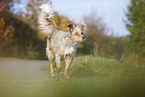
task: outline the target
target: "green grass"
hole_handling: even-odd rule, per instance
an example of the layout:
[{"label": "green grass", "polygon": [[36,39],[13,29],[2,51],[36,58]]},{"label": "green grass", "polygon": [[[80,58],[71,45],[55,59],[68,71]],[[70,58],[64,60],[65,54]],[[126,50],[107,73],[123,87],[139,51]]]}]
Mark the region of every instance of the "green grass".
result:
[{"label": "green grass", "polygon": [[118,60],[114,58],[102,58],[94,56],[79,56],[81,57],[77,57],[73,64],[73,65],[70,71],[72,74],[89,75],[87,74],[98,75],[103,74],[103,75],[120,76],[128,76],[133,77],[140,76],[144,76],[145,72],[145,70],[144,65],[139,65],[135,62],[134,61],[134,60],[128,57],[122,61]]},{"label": "green grass", "polygon": [[[113,76],[122,76],[133,77],[137,77],[144,76],[145,74],[145,70],[144,65],[139,65],[135,62],[134,61],[134,60],[128,57],[125,58],[127,59],[122,60],[118,60],[114,58],[103,58],[95,56],[91,56],[90,55],[86,56],[82,56],[76,57],[71,68],[69,72],[72,75],[80,75],[87,76],[89,75],[94,76],[98,75]],[[64,61],[61,62],[62,70],[63,71],[64,71],[65,63]],[[49,66],[43,68],[44,71],[49,72]]]},{"label": "green grass", "polygon": [[92,75],[97,74],[107,74],[115,70],[119,70],[118,69],[120,66],[119,62],[117,60],[113,59],[99,58],[100,57],[90,56],[79,56],[81,57],[77,57],[72,66],[71,71],[72,74],[79,74],[83,75],[86,74],[84,75],[90,74],[94,74]]},{"label": "green grass", "polygon": [[[56,76],[52,78],[51,79],[52,83],[57,86],[53,86],[52,89],[53,90],[58,93],[53,93],[56,94],[52,96],[57,97],[105,97],[144,97],[145,95],[144,91],[145,87],[145,70],[144,65],[138,64],[136,63],[135,58],[133,61],[133,57],[126,57],[119,60],[118,60],[114,58],[104,58],[93,56],[88,56],[90,55],[86,56],[82,56],[76,57],[71,68],[69,73],[71,78],[69,79],[64,79],[63,74],[65,63],[64,61],[61,62],[62,68],[62,72],[58,74],[56,73],[55,72]],[[43,68],[43,70],[50,73],[49,68],[49,66]]]}]

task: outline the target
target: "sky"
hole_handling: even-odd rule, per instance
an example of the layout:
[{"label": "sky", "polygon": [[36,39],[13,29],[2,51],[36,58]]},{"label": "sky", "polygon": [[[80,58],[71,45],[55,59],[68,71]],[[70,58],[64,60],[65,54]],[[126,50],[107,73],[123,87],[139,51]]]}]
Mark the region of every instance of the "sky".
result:
[{"label": "sky", "polygon": [[[106,33],[106,34],[116,36],[125,36],[129,34],[129,32],[126,28],[124,21],[127,20],[125,13],[127,13],[127,7],[130,3],[130,0],[49,0],[52,1],[52,5],[54,6],[55,11],[56,11],[61,15],[67,16],[68,18],[78,24],[83,23],[83,18],[84,16],[88,16],[93,13],[97,14],[98,17],[102,17],[104,21],[104,22],[109,30]],[[20,9],[24,8],[24,6],[17,4],[15,5],[16,9]],[[30,0],[22,0],[21,2],[25,5]],[[20,10],[15,10],[18,11],[22,11]]]},{"label": "sky", "polygon": [[55,9],[59,14],[63,15],[68,16],[68,18],[74,21],[76,22],[74,23],[83,23],[83,17],[86,16],[87,16],[93,12],[96,12],[97,16],[101,17],[105,20],[104,21],[109,29],[109,30],[108,34],[116,36],[125,36],[129,34],[125,26],[124,20],[126,20],[127,19],[125,15],[125,14],[127,11],[127,7],[130,3],[130,0],[52,0],[52,4],[53,4]]}]

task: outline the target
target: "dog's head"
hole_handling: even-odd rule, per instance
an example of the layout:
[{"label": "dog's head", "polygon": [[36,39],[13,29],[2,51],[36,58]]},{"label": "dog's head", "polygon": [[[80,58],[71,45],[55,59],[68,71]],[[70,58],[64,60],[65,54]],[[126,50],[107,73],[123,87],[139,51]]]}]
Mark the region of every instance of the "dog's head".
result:
[{"label": "dog's head", "polygon": [[71,37],[70,37],[73,42],[83,42],[85,40],[84,33],[85,35],[84,31],[84,27],[86,27],[86,25],[84,24],[80,24],[75,27],[75,26],[71,24],[67,26],[69,30],[70,32],[71,30],[70,34],[71,32]]}]

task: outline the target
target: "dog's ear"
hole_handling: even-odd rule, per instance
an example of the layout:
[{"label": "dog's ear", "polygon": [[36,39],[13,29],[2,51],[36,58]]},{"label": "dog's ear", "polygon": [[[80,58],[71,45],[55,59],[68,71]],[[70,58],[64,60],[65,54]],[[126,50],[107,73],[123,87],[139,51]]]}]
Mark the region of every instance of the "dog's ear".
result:
[{"label": "dog's ear", "polygon": [[67,26],[67,32],[72,32],[74,30],[75,26],[76,25],[70,24],[68,25]]},{"label": "dog's ear", "polygon": [[81,29],[83,32],[84,30],[84,29],[86,26],[86,24],[79,24],[77,27]]}]

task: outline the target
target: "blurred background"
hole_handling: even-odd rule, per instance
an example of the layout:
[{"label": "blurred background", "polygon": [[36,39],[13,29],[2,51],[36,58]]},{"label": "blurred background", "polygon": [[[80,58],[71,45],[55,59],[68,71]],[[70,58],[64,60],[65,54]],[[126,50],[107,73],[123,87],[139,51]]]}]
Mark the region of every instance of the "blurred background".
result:
[{"label": "blurred background", "polygon": [[80,44],[78,49],[77,56],[82,55],[93,55],[103,57],[111,57],[115,58],[119,60],[125,56],[130,56],[135,57],[136,61],[140,62],[145,60],[145,4],[144,0],[120,0],[122,1],[114,0],[73,0],[70,1],[66,0],[1,0],[0,3],[0,57],[17,57],[27,59],[47,59],[45,52],[46,44],[46,37],[42,35],[38,28],[37,19],[38,13],[40,12],[39,7],[42,3],[53,3],[55,10],[55,14],[54,19],[60,30],[65,31],[68,24],[72,23],[73,24],[77,24],[84,23],[87,25],[86,30],[86,41]]},{"label": "blurred background", "polygon": [[[18,95],[22,95],[21,97],[81,97],[98,97],[145,97],[145,51],[145,0],[0,0],[0,70],[0,89],[0,93],[1,97],[17,97]],[[71,23],[76,25],[78,24],[85,23],[87,26],[85,31],[86,33],[85,35],[86,39],[84,42],[79,44],[77,53],[71,69],[70,68],[69,74],[73,77],[69,79],[64,79],[63,75],[64,65],[64,61],[61,61],[62,67],[62,71],[54,77],[50,77],[49,72],[50,74],[48,63],[49,65],[45,51],[46,45],[46,41],[47,37],[42,35],[38,28],[37,17],[40,11],[39,6],[44,3],[53,3],[55,10],[55,14],[54,19],[59,29],[65,31],[67,27],[67,25]]]}]

